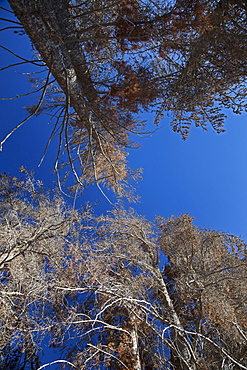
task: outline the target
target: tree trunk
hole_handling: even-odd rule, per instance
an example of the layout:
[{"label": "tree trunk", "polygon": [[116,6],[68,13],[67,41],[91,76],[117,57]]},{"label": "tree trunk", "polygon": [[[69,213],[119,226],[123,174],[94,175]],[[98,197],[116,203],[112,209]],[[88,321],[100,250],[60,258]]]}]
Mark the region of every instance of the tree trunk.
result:
[{"label": "tree trunk", "polygon": [[133,314],[131,320],[132,327],[131,330],[132,348],[132,351],[134,359],[134,370],[142,370],[138,343],[138,339],[137,326],[135,322],[135,318]]},{"label": "tree trunk", "polygon": [[158,267],[155,273],[158,279],[159,286],[163,295],[164,299],[164,303],[168,311],[168,313],[171,317],[171,322],[175,327],[172,328],[174,339],[174,343],[177,349],[176,354],[174,351],[173,358],[175,354],[175,356],[178,360],[180,368],[180,370],[195,370],[195,361],[193,361],[193,355],[191,351],[191,348],[184,332],[184,329],[177,314],[169,294],[165,283],[162,275]]},{"label": "tree trunk", "polygon": [[79,34],[69,9],[69,1],[65,0],[8,0],[16,16],[23,26],[31,41],[40,54],[44,62],[51,71],[54,77],[67,97],[70,96],[70,104],[82,120],[85,119],[85,108],[88,103],[94,103],[98,97],[93,85],[82,48],[79,41]]}]

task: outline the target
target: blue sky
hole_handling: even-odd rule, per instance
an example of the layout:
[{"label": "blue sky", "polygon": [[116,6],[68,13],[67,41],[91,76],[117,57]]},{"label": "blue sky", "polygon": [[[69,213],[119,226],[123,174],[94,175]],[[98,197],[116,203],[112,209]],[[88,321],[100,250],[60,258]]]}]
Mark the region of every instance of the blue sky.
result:
[{"label": "blue sky", "polygon": [[[138,212],[146,216],[151,220],[154,216],[159,214],[165,217],[189,212],[195,218],[195,222],[198,226],[211,228],[243,236],[247,241],[247,147],[246,143],[247,135],[247,128],[246,115],[238,116],[228,113],[228,118],[226,122],[226,133],[218,135],[210,127],[207,133],[199,129],[192,128],[188,139],[185,143],[178,134],[173,133],[169,125],[169,118],[162,121],[159,129],[147,138],[138,139],[142,147],[136,150],[132,150],[129,155],[130,167],[144,167],[143,180],[138,184],[137,192],[141,197],[141,203],[134,205]],[[6,172],[17,176],[19,167],[23,165],[28,169],[35,171],[37,179],[41,179],[45,185],[50,185],[57,179],[52,172],[52,168],[56,153],[56,147],[55,142],[50,148],[42,166],[37,167],[42,156],[44,147],[52,128],[48,123],[48,116],[39,116],[31,119],[11,136],[5,144],[0,155],[0,172]],[[27,106],[32,102],[32,98],[27,97],[10,101],[0,100],[0,140],[4,137],[14,126],[27,116],[27,112],[21,108]],[[19,74],[31,71],[29,65],[18,66],[1,72],[0,97],[9,97],[30,91],[31,87],[25,75]],[[0,32],[1,44],[26,57],[30,57],[30,44],[27,37],[14,34],[12,30]],[[88,200],[93,201],[102,199],[98,190],[93,187],[82,197],[82,203]],[[0,61],[1,67],[18,61],[14,56],[10,56],[7,52],[0,49]],[[99,213],[111,208],[104,198],[98,208]],[[148,121],[148,130],[155,130],[151,115],[143,115]],[[6,6],[7,2],[0,0],[0,6]],[[1,17],[9,16],[0,9]]]},{"label": "blue sky", "polygon": [[[151,114],[144,115],[148,122],[148,130],[157,130],[147,138],[138,139],[142,147],[131,151],[129,157],[129,165],[133,168],[140,167],[144,169],[143,180],[138,183],[137,192],[141,197],[141,202],[131,206],[151,220],[158,214],[168,218],[171,214],[177,216],[182,213],[188,213],[195,218],[195,224],[201,227],[211,228],[244,237],[247,241],[247,130],[247,114],[240,116],[228,112],[228,118],[225,125],[226,133],[218,135],[211,128],[206,132],[192,127],[188,140],[184,142],[178,134],[173,133],[169,125],[169,118],[162,121],[158,131],[153,124]],[[16,131],[6,142],[0,155],[0,172],[6,172],[18,176],[20,167],[24,165],[29,170],[34,170],[37,179],[41,179],[46,186],[52,186],[56,181],[56,177],[52,171],[56,153],[56,142],[51,145],[42,166],[38,167],[47,140],[52,129],[47,116],[42,115],[33,118]],[[0,100],[0,141],[17,124],[27,116],[27,112],[22,108],[33,102],[32,96],[13,100]],[[0,98],[13,96],[31,91],[30,84],[22,73],[30,72],[30,65],[23,65],[0,72]],[[0,32],[0,44],[5,46],[24,57],[32,57],[30,44],[27,37],[14,34],[12,30]],[[104,199],[95,187],[91,187],[82,197],[77,204],[83,204],[87,201],[93,201],[102,200],[96,209],[97,213],[111,209],[111,205]],[[0,68],[11,63],[19,62],[16,58],[0,48]],[[53,349],[51,354],[46,350],[46,361],[55,357]],[[0,6],[7,6],[7,1],[0,0]],[[0,17],[7,17],[8,14],[0,10]]]}]

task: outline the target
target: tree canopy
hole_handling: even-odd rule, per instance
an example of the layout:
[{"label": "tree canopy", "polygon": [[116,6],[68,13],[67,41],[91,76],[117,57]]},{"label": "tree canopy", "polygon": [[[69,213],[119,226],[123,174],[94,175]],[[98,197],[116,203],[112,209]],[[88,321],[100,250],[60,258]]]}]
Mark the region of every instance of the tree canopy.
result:
[{"label": "tree canopy", "polygon": [[232,369],[247,369],[246,323],[246,245],[240,238],[212,230],[200,229],[193,224],[193,218],[186,214],[166,219],[158,217],[153,224],[131,210],[117,208],[107,215],[95,216],[90,209],[79,212],[66,207],[60,195],[47,195],[29,174],[25,181],[1,175],[0,227],[1,249],[0,261],[1,277],[1,369],[40,369],[41,350],[44,339],[52,348],[61,348],[63,363],[67,368],[84,369]]},{"label": "tree canopy", "polygon": [[[152,111],[157,125],[165,114],[171,115],[171,127],[186,140],[191,124],[206,129],[209,124],[219,133],[223,131],[226,108],[238,114],[246,110],[247,41],[246,36],[247,2],[240,0],[107,0],[8,0],[17,20],[2,19],[17,27],[17,33],[27,33],[33,47],[35,57],[31,60],[21,59],[21,63],[32,63],[42,73],[28,78],[36,86],[34,94],[40,93],[37,103],[26,108],[29,114],[0,143],[2,150],[8,137],[31,117],[46,112],[52,114],[54,126],[45,150],[53,138],[58,137],[57,155],[54,161],[60,189],[48,191],[22,166],[23,179],[6,174],[0,174],[0,369],[39,370],[52,365],[62,369],[110,369],[147,370],[151,369],[224,370],[247,369],[247,245],[240,237],[221,232],[197,227],[189,214],[164,218],[160,216],[151,221],[131,209],[126,210],[121,201],[110,211],[98,216],[90,205],[81,210],[67,204],[61,193],[60,171],[68,166],[76,181],[70,192],[96,183],[102,192],[102,184],[114,191],[120,197],[134,198],[130,190],[131,180],[137,181],[142,171],[129,169],[127,163],[128,149],[137,145],[131,141],[134,134],[145,134],[145,124],[139,117],[143,111]],[[60,355],[49,363],[44,360],[47,350]]]},{"label": "tree canopy", "polygon": [[126,0],[92,1],[43,0],[39,1],[21,0],[10,0],[9,2],[15,14],[31,41],[38,53],[37,60],[32,62],[47,68],[47,78],[41,79],[39,88],[42,92],[39,102],[29,108],[31,116],[48,109],[54,111],[54,128],[51,138],[58,134],[60,139],[55,169],[59,172],[59,159],[64,149],[67,153],[67,162],[72,170],[77,184],[84,186],[93,182],[105,184],[120,195],[127,195],[126,186],[132,177],[136,181],[141,172],[128,170],[126,157],[128,148],[134,145],[129,138],[131,133],[140,134],[145,127],[136,116],[144,110],[150,110],[154,112],[157,125],[165,113],[171,115],[171,125],[174,131],[180,132],[184,140],[188,137],[191,123],[206,129],[209,123],[218,133],[224,131],[225,108],[231,108],[236,114],[246,110],[246,5],[244,1],[225,0],[215,1],[210,0],[176,1],[161,0],[157,1]]}]

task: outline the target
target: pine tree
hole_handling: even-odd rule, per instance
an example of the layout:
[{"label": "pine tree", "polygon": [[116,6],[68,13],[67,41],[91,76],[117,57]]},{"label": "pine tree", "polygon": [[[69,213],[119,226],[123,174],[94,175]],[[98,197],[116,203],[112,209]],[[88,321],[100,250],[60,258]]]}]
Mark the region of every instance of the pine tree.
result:
[{"label": "pine tree", "polygon": [[[30,114],[37,114],[47,109],[57,108],[54,114],[55,126],[51,138],[59,134],[60,139],[55,169],[59,172],[59,160],[64,148],[67,153],[67,161],[78,184],[85,186],[93,182],[105,184],[120,195],[129,194],[125,186],[131,178],[136,181],[141,172],[128,170],[126,159],[128,148],[134,145],[129,138],[130,133],[142,133],[142,125],[135,116],[145,110],[154,110],[157,124],[166,112],[171,116],[171,123],[173,130],[182,133],[183,140],[187,138],[191,124],[207,129],[208,122],[219,133],[224,131],[225,108],[231,108],[236,114],[246,110],[246,6],[244,1],[222,1],[200,0],[171,2],[167,0],[151,1],[129,0],[92,1],[86,2],[59,0],[55,2],[51,0],[37,1],[21,0],[10,0],[9,2],[24,29],[40,56],[38,61],[46,66],[48,75],[46,82],[40,82],[43,93],[38,104],[29,108]],[[54,77],[53,86],[50,80],[50,73]]]}]

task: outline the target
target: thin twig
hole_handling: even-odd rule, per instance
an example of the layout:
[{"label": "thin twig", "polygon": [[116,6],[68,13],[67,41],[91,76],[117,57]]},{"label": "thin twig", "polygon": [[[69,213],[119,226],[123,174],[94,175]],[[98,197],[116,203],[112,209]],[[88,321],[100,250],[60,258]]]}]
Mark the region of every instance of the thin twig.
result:
[{"label": "thin twig", "polygon": [[122,366],[124,366],[127,370],[129,369],[122,361],[112,354],[108,352],[103,350],[103,349],[97,347],[91,344],[89,344],[87,345],[97,350],[98,351],[99,351],[113,358],[119,362],[120,362]]},{"label": "thin twig", "polygon": [[5,27],[1,29],[0,28],[0,32],[10,29],[23,29],[23,27],[19,26],[21,27],[17,26],[8,26],[10,27]]},{"label": "thin twig", "polygon": [[45,364],[39,367],[37,370],[40,370],[48,366],[50,366],[57,363],[65,363],[75,368],[77,367],[72,363],[66,360],[55,360],[55,361]]},{"label": "thin twig", "polygon": [[53,139],[55,135],[57,126],[59,122],[59,120],[63,113],[64,109],[64,107],[60,108],[56,112],[53,116],[52,115],[51,121],[60,109],[61,109],[61,111],[56,120],[56,122],[51,133],[49,138],[47,142],[46,143],[43,154],[39,163],[38,166],[39,167],[41,166],[43,161],[45,157],[50,144]]},{"label": "thin twig", "polygon": [[1,9],[8,12],[12,14],[14,14],[14,12],[8,9],[1,6],[0,5],[0,9]]},{"label": "thin twig", "polygon": [[[1,21],[4,21],[12,23],[17,24],[21,26],[23,25],[20,23],[21,22],[11,20],[4,18],[0,18]],[[6,10],[5,8],[4,10]]]},{"label": "thin twig", "polygon": [[[28,93],[17,95],[13,97],[9,98],[0,98],[0,100],[12,100],[14,99],[23,97],[31,95],[36,93],[40,91],[45,87],[43,86],[34,91]],[[48,86],[55,82],[55,80],[53,80],[51,81],[46,85]],[[26,63],[25,61],[24,63]],[[21,62],[20,64],[22,64]]]},{"label": "thin twig", "polygon": [[0,143],[0,151],[2,151],[2,147],[3,145],[10,136],[26,122],[37,113],[42,103],[45,96],[49,81],[51,73],[50,69],[49,71],[46,80],[45,84],[43,87],[43,91],[40,98],[38,103],[36,106],[34,111],[26,118],[12,129],[5,137]]},{"label": "thin twig", "polygon": [[28,63],[34,64],[35,66],[39,66],[39,67],[43,66],[43,64],[41,65],[34,62],[36,61],[29,60],[20,56],[9,49],[5,47],[2,45],[0,45],[0,49],[1,48],[10,53],[16,57]]}]

